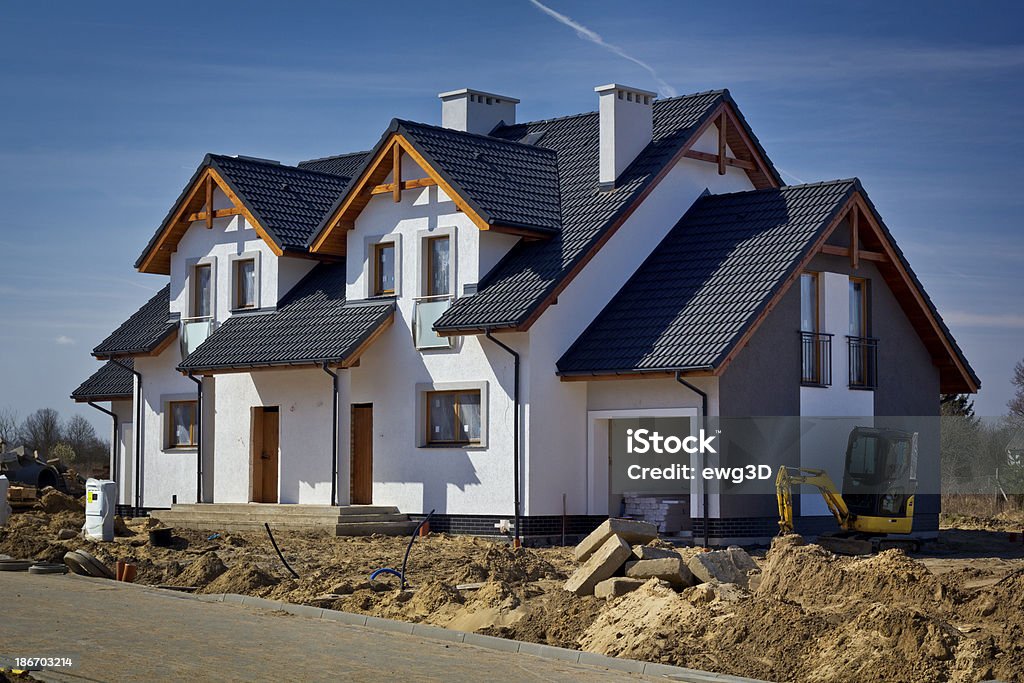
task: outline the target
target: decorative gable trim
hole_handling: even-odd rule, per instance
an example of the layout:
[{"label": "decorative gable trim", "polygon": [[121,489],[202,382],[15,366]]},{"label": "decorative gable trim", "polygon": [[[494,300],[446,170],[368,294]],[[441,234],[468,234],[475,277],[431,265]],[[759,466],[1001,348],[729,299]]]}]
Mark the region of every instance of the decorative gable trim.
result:
[{"label": "decorative gable trim", "polygon": [[[282,256],[284,251],[271,236],[262,223],[225,178],[214,166],[214,162],[208,157],[200,167],[135,265],[139,272],[169,275],[171,255],[186,232],[195,222],[202,221],[207,229],[212,228],[214,218],[242,215],[277,256]],[[230,209],[213,210],[213,196],[215,188],[220,190],[233,205]]]},{"label": "decorative gable trim", "polygon": [[[730,101],[723,101],[713,112],[692,138],[695,142],[713,125],[718,129],[718,147],[716,155],[687,148],[683,157],[717,164],[719,175],[725,175],[728,167],[736,167],[744,170],[755,189],[765,189],[780,186],[777,175],[748,134],[745,125],[739,121],[736,111]],[[731,157],[726,153],[731,150],[735,156]]]}]

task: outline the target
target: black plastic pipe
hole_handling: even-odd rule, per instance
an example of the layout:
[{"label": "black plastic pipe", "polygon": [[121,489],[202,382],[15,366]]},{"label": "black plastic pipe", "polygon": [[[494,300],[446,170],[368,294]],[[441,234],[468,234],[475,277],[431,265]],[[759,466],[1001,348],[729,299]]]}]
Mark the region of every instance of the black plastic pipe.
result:
[{"label": "black plastic pipe", "polygon": [[203,403],[203,383],[202,378],[196,379],[193,375],[192,371],[188,371],[187,377],[197,384],[196,426],[197,438],[196,444],[197,458],[197,478],[196,503],[203,503],[203,466],[202,455],[203,433],[202,425]]},{"label": "black plastic pipe", "polygon": [[111,362],[128,371],[136,378],[135,407],[135,423],[133,427],[135,446],[135,454],[134,491],[136,514],[142,509],[143,505],[141,470],[143,451],[143,431],[142,426],[143,404],[143,376],[131,366],[127,365],[116,358],[110,358]]},{"label": "black plastic pipe", "polygon": [[520,492],[520,354],[510,347],[492,336],[491,329],[485,330],[485,336],[496,345],[510,354],[514,360],[514,379],[513,394],[514,408],[513,461],[514,495],[514,537],[516,546],[521,545],[520,530],[520,511],[521,507]]},{"label": "black plastic pipe", "polygon": [[[676,371],[675,376],[676,381],[700,396],[702,404],[702,422],[701,427],[705,429],[708,415],[708,398],[706,393],[684,379],[680,371]],[[707,489],[707,482],[703,482],[703,506],[704,548],[708,547],[709,543],[709,514],[708,510],[709,496]],[[704,464],[706,465],[706,455]]]},{"label": "black plastic pipe", "polygon": [[106,414],[112,418],[113,424],[112,451],[113,461],[111,467],[111,479],[116,482],[117,481],[118,449],[118,443],[119,439],[118,430],[118,419],[117,414],[89,400],[88,405]]},{"label": "black plastic pipe", "polygon": [[337,493],[338,467],[339,419],[339,400],[338,373],[329,369],[327,361],[324,361],[322,365],[323,371],[332,377],[332,445],[331,452],[332,466],[331,489],[331,506],[338,506]]}]

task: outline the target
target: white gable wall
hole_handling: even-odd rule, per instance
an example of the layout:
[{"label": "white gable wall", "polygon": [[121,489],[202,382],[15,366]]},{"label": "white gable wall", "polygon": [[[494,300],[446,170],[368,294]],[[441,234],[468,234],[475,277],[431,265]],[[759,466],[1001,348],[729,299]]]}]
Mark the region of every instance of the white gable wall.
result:
[{"label": "white gable wall", "polygon": [[[530,411],[525,479],[526,510],[532,515],[561,514],[562,493],[567,493],[568,514],[587,514],[586,466],[587,442],[587,412],[589,408],[587,382],[561,382],[556,375],[555,362],[595,318],[705,189],[717,194],[754,189],[744,170],[728,166],[726,175],[718,175],[716,164],[684,158],[679,162],[560,295],[557,304],[547,309],[530,330],[530,363],[527,369]],[[613,381],[615,400],[608,400],[608,389],[594,389],[594,404],[611,410],[617,401],[622,408],[643,404],[648,398],[646,382]],[[692,407],[700,403],[680,385],[674,399],[670,384],[660,383],[663,399],[653,399],[658,407]],[[717,129],[711,126],[694,145],[695,149],[717,153]],[[700,386],[709,392],[711,414],[717,413],[717,381],[700,380]]]}]

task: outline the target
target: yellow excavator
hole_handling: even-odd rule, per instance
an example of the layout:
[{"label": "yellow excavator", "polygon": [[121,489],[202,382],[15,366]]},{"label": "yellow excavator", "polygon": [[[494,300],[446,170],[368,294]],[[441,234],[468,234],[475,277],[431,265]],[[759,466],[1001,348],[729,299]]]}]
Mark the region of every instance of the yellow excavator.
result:
[{"label": "yellow excavator", "polygon": [[809,485],[817,488],[840,527],[839,532],[818,536],[817,543],[835,552],[845,554],[867,554],[894,547],[915,550],[920,549],[920,540],[907,536],[913,531],[914,496],[917,486],[917,433],[881,428],[855,427],[849,434],[841,493],[825,470],[784,466],[780,467],[776,480],[780,534],[792,533],[794,529],[792,491],[793,485]]}]

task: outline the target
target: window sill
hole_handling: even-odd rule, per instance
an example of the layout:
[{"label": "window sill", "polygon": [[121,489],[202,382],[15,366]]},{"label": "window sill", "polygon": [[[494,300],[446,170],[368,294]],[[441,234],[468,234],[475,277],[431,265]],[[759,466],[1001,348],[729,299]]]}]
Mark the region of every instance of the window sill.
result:
[{"label": "window sill", "polygon": [[166,446],[163,448],[163,452],[172,454],[189,453],[197,453],[198,448],[195,444],[190,446]]},{"label": "window sill", "polygon": [[858,385],[848,385],[848,389],[858,391],[866,391],[873,392],[878,388],[876,386]]},{"label": "window sill", "polygon": [[831,387],[831,385],[827,384],[813,383],[801,382],[800,387],[817,388],[822,388],[826,389]]},{"label": "window sill", "polygon": [[487,448],[486,443],[477,442],[475,443],[465,442],[467,443],[453,443],[431,444],[420,444],[416,448],[431,450],[483,450]]}]

